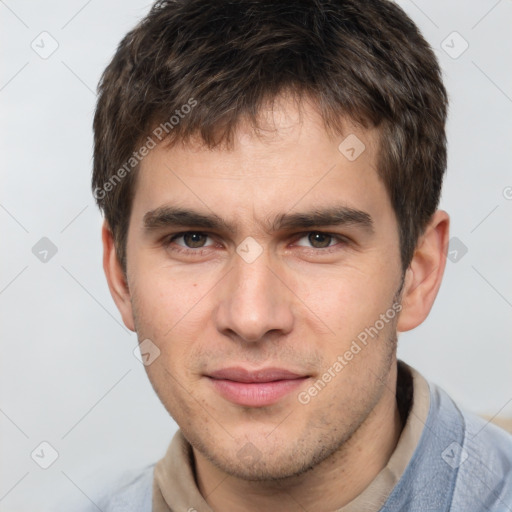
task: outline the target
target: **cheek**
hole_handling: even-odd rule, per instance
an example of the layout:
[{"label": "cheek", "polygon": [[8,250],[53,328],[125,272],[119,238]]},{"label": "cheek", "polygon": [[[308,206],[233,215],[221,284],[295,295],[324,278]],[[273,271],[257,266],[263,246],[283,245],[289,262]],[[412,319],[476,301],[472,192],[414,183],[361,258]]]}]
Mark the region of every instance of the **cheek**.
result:
[{"label": "cheek", "polygon": [[185,294],[171,282],[161,278],[156,279],[143,279],[132,290],[133,309],[139,340],[148,339],[158,347],[159,353],[152,363],[144,367],[152,386],[169,413],[174,417],[178,414],[192,414],[189,395],[194,387],[193,378],[197,378],[190,367],[191,354],[195,347],[194,341],[199,340],[205,324],[198,318],[205,313],[200,309],[201,302],[196,293]]},{"label": "cheek", "polygon": [[[131,293],[134,300],[138,323],[145,336],[154,338],[163,342],[171,338],[184,322],[190,330],[195,325],[200,323],[199,319],[204,313],[204,298],[213,285],[212,277],[191,275],[190,272],[184,273],[168,267],[162,267],[151,271],[142,272],[135,277]],[[149,268],[142,266],[138,268]]]},{"label": "cheek", "polygon": [[323,271],[300,276],[296,281],[297,296],[303,299],[304,303],[312,312],[311,319],[316,318],[318,323],[323,323],[330,329],[331,335],[342,343],[349,341],[365,328],[374,324],[391,305],[395,290],[392,281],[388,279],[389,269],[382,269],[379,265],[369,266],[370,270],[366,272],[360,269],[346,267],[327,272]]},{"label": "cheek", "polygon": [[215,280],[210,283],[211,277],[206,278],[181,274],[168,268],[138,276],[132,289],[132,302],[138,336],[140,340],[148,338],[158,347],[160,354],[154,364],[146,367],[149,378],[164,403],[173,402],[180,394],[180,385],[193,386],[198,374],[197,364],[202,360],[197,355],[198,350],[204,349],[204,340],[212,340],[215,333],[209,321],[211,317],[211,293]]}]

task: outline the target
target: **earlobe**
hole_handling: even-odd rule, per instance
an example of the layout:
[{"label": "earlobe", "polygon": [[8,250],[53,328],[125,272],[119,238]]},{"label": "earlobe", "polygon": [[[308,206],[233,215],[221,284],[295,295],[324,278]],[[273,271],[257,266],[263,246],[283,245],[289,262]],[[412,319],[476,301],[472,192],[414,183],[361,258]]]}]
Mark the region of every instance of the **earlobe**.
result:
[{"label": "earlobe", "polygon": [[103,266],[110,292],[115,303],[122,316],[123,321],[127,328],[135,332],[130,292],[127,281],[120,263],[117,254],[112,233],[106,221],[104,221],[102,228],[103,260]]},{"label": "earlobe", "polygon": [[449,216],[445,211],[437,210],[419,240],[412,260],[407,270],[402,298],[402,310],[398,321],[397,330],[401,332],[410,330],[421,324],[429,314],[440,287],[445,267],[449,236]]}]

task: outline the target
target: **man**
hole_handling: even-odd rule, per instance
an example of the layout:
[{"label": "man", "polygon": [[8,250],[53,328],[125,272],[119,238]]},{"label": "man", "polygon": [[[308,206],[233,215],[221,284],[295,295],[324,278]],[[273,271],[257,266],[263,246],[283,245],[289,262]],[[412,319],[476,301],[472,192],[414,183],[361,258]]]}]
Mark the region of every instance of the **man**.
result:
[{"label": "man", "polygon": [[512,439],[502,430],[459,410],[450,397],[396,358],[397,333],[413,329],[426,319],[441,284],[449,235],[449,215],[437,209],[446,162],[445,126],[447,99],[434,53],[399,6],[384,0],[327,0],[284,2],[265,0],[176,0],[157,2],[147,17],[124,38],[102,78],[94,126],[95,136],[93,192],[104,213],[104,267],[111,292],[126,326],[137,333],[148,375],[159,398],[180,427],[163,459],[120,489],[110,489],[101,510],[172,511],[449,511],[512,511]]}]

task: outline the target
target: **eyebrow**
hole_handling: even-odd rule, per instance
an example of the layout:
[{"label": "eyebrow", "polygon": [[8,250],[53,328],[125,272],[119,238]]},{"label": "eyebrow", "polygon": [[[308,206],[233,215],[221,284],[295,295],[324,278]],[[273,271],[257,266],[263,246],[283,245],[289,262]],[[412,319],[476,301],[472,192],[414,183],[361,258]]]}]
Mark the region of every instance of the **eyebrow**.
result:
[{"label": "eyebrow", "polygon": [[318,209],[308,212],[288,214],[282,214],[278,216],[271,226],[273,230],[307,229],[322,226],[334,226],[353,225],[358,226],[373,234],[374,231],[372,218],[369,213],[344,206],[332,207],[324,209]]},{"label": "eyebrow", "polygon": [[[278,215],[274,220],[268,223],[267,231],[295,230],[308,229],[323,226],[339,226],[348,225],[360,227],[370,233],[374,233],[374,225],[373,220],[369,213],[359,210],[344,206],[331,207],[298,213],[286,213]],[[214,213],[205,214],[189,209],[170,206],[161,206],[146,213],[143,218],[144,229],[147,233],[165,228],[176,227],[187,227],[197,229],[237,232],[236,225],[223,219]]]}]

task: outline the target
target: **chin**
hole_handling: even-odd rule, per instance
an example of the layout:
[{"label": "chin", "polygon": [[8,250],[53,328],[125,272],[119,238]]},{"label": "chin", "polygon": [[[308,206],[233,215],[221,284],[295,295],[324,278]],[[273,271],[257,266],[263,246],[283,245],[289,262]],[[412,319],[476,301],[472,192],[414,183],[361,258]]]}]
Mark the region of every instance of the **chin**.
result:
[{"label": "chin", "polygon": [[279,460],[273,459],[274,460],[259,461],[251,463],[242,463],[238,460],[222,461],[218,461],[219,468],[231,476],[240,479],[248,481],[257,481],[261,482],[268,481],[276,481],[288,479],[298,476],[310,470],[313,466],[312,464],[308,465],[304,465],[299,461]]},{"label": "chin", "polygon": [[[200,450],[203,456],[223,472],[233,477],[248,481],[272,482],[292,479],[306,473],[331,455],[336,450],[322,445],[317,451],[312,447],[293,445],[287,446],[283,444],[279,446],[268,445],[266,450],[258,450],[251,442],[247,442],[233,453],[229,448],[220,453],[217,446],[213,451],[204,447]],[[232,458],[225,456],[233,454]]]}]

